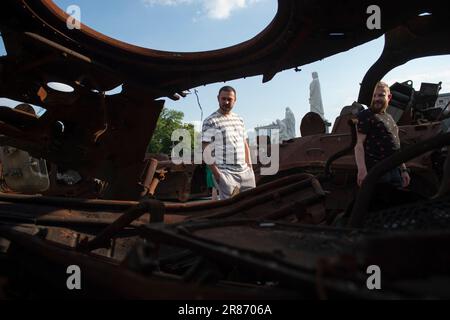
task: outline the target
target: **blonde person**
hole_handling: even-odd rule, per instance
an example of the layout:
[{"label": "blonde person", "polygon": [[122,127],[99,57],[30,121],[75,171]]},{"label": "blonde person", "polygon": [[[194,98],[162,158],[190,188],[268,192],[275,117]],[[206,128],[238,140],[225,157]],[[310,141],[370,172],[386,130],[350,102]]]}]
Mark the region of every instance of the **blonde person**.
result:
[{"label": "blonde person", "polygon": [[[375,87],[373,96],[370,108],[362,111],[358,115],[358,125],[357,144],[355,148],[355,156],[358,170],[357,181],[358,185],[361,186],[371,168],[381,161],[400,150],[399,129],[391,115],[387,111],[392,96],[389,86],[383,82],[378,82]],[[401,164],[403,165],[388,172],[380,179],[379,183],[388,183],[397,187],[401,187],[405,188],[409,186],[411,180],[405,164]]]}]

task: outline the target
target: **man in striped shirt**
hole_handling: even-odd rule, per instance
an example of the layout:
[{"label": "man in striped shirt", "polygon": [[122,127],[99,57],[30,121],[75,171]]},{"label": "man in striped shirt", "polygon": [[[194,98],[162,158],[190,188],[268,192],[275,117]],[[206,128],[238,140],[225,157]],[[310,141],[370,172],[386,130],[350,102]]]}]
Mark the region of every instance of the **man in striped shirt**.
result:
[{"label": "man in striped shirt", "polygon": [[219,109],[203,121],[202,136],[202,142],[205,158],[205,162],[210,166],[219,194],[219,199],[222,200],[229,198],[238,192],[242,192],[255,187],[255,178],[252,167],[249,147],[243,119],[231,111],[236,103],[236,90],[228,85],[220,89],[218,97]]}]

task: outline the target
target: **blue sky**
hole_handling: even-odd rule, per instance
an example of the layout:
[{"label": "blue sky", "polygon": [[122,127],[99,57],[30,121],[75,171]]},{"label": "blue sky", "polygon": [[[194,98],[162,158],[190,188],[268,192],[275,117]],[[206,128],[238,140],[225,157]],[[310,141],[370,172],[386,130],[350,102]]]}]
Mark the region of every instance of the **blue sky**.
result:
[{"label": "blue sky", "polygon": [[[275,15],[277,6],[277,0],[126,0],[92,1],[56,0],[55,2],[64,10],[71,5],[78,5],[81,10],[81,19],[83,23],[109,36],[137,45],[160,50],[189,52],[210,50],[230,46],[252,38],[265,28]],[[278,74],[270,83],[263,84],[261,76],[227,82],[237,89],[239,97],[234,111],[243,117],[249,130],[259,125],[265,125],[284,117],[285,108],[290,107],[296,116],[297,136],[301,118],[309,111],[309,87],[312,72],[317,70],[320,79],[326,118],[333,122],[343,106],[350,104],[357,99],[360,83],[369,67],[379,58],[385,40],[381,38],[351,50],[302,67],[302,72],[288,70]],[[385,77],[386,82],[413,80],[417,90],[420,86],[420,82],[443,82],[442,93],[450,91],[450,55],[416,60],[394,70]],[[195,95],[189,95],[177,103],[167,99],[166,107],[185,112],[185,122],[200,122],[201,118]],[[204,118],[217,109],[216,95],[223,82],[197,88],[204,111]],[[12,105],[13,104],[0,98],[0,104]],[[0,54],[5,54],[3,44],[0,42]]]}]

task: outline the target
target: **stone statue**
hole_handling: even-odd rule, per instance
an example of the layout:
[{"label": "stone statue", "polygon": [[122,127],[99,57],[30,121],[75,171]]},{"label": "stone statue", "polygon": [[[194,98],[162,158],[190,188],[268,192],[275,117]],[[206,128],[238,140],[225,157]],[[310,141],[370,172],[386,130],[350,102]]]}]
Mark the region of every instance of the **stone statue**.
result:
[{"label": "stone statue", "polygon": [[310,111],[318,114],[323,118],[321,119],[325,119],[321,93],[321,89],[319,80],[317,72],[313,72],[312,75],[313,80],[310,85],[310,96],[309,100],[310,106]]},{"label": "stone statue", "polygon": [[281,120],[277,119],[276,123],[273,123],[278,127],[279,131],[279,138],[280,142],[282,142],[288,140],[289,140],[287,129],[287,127],[284,121],[285,120]]},{"label": "stone statue", "polygon": [[291,109],[288,106],[286,109],[285,117],[284,121],[286,125],[287,131],[288,140],[296,137],[296,125],[295,116]]},{"label": "stone statue", "polygon": [[[291,109],[286,107],[285,118],[282,120],[278,119],[270,125],[254,128],[259,137],[261,131],[266,130],[270,131],[278,128],[279,136],[279,142],[281,143],[284,141],[290,140],[296,137],[295,116]],[[269,132],[269,136],[273,137],[272,136]]]},{"label": "stone statue", "polygon": [[285,118],[282,120],[277,119],[272,125],[278,128],[279,130],[279,134],[280,142],[286,141],[292,139],[296,137],[295,118],[294,114],[291,109],[287,106],[285,114]]}]

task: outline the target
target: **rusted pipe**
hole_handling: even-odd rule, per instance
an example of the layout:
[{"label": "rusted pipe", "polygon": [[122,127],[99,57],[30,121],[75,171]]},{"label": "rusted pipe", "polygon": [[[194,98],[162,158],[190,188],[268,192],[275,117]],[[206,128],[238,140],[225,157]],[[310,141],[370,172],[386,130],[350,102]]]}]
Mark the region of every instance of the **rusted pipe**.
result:
[{"label": "rusted pipe", "polygon": [[311,179],[301,181],[287,186],[279,189],[274,189],[272,193],[268,194],[261,194],[261,195],[249,198],[246,202],[242,201],[236,206],[222,212],[207,215],[199,216],[203,219],[213,219],[224,218],[229,217],[233,215],[254,207],[263,203],[272,201],[275,193],[279,196],[283,196],[294,192],[297,190],[306,188],[311,186],[314,178],[309,178]]},{"label": "rusted pipe", "polygon": [[[4,222],[8,221],[16,223],[25,224],[30,224],[44,226],[56,226],[68,228],[79,227],[77,226],[86,227],[94,227],[103,228],[108,226],[112,224],[116,219],[109,217],[96,218],[86,217],[73,217],[53,216],[35,217],[15,216],[13,212],[11,214],[5,215],[0,213],[0,217]],[[143,221],[133,223],[133,226],[137,227],[138,226],[147,223]]]},{"label": "rusted pipe", "polygon": [[148,195],[154,196],[157,188],[161,180],[162,179],[158,176],[153,179],[150,185],[148,193],[150,194]]},{"label": "rusted pipe", "polygon": [[105,248],[109,247],[110,240],[121,231],[128,226],[135,220],[139,218],[146,213],[150,213],[150,223],[163,222],[164,220],[164,205],[162,202],[155,200],[144,200],[137,205],[129,209],[120,217],[109,226],[90,241],[82,241],[78,247],[79,250],[90,251],[100,248]]},{"label": "rusted pipe", "polygon": [[217,210],[220,208],[226,207],[232,204],[240,203],[246,199],[252,197],[252,198],[256,196],[266,192],[272,190],[297,182],[305,180],[315,178],[310,174],[302,173],[300,174],[296,174],[288,177],[277,179],[277,180],[263,185],[244,193],[241,193],[234,197],[226,200],[206,202],[199,204],[198,203],[192,204],[166,204],[166,211],[168,212],[175,213],[179,212],[188,213],[193,211],[210,210]]},{"label": "rusted pipe", "polygon": [[83,208],[97,210],[109,210],[122,212],[127,209],[138,204],[138,201],[124,201],[102,200],[94,200],[71,198],[48,197],[37,195],[22,195],[0,194],[0,201],[10,202],[23,204],[42,205],[46,205],[66,208],[81,209]]},{"label": "rusted pipe", "polygon": [[141,197],[143,197],[149,194],[150,194],[151,187],[154,175],[155,175],[158,164],[157,160],[152,158],[149,162],[142,185],[144,189],[141,194]]},{"label": "rusted pipe", "polygon": [[88,57],[79,53],[69,49],[59,44],[45,38],[37,34],[36,34],[29,32],[25,32],[24,34],[29,37],[44,44],[60,51],[73,57],[89,64],[93,63],[92,60]]}]

